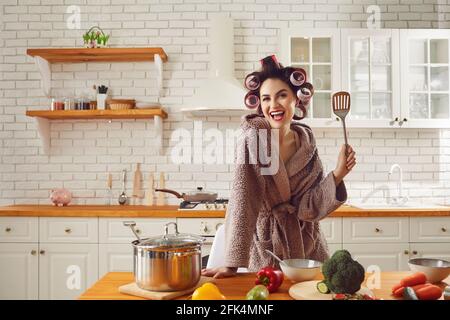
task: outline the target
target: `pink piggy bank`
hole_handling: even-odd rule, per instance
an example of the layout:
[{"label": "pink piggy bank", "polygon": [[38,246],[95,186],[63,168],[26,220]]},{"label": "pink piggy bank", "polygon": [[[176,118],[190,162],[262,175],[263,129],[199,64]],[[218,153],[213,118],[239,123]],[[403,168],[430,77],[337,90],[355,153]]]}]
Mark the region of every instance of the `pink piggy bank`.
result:
[{"label": "pink piggy bank", "polygon": [[71,192],[66,189],[63,188],[59,189],[55,189],[51,190],[50,199],[52,201],[54,205],[59,206],[65,206],[70,203],[70,202],[72,198]]}]

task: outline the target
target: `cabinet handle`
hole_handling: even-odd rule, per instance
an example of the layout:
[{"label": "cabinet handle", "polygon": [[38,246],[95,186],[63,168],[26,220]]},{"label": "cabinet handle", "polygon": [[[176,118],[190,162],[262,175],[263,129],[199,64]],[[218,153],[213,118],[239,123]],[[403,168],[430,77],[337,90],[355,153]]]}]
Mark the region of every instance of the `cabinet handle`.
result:
[{"label": "cabinet handle", "polygon": [[207,224],[203,224],[202,232],[203,231],[205,233],[207,233],[209,231],[208,228]]},{"label": "cabinet handle", "polygon": [[414,250],[413,252],[412,250],[413,255],[417,255],[418,253],[418,252]]},{"label": "cabinet handle", "polygon": [[397,116],[394,120],[394,122],[397,122],[399,119]]},{"label": "cabinet handle", "polygon": [[447,232],[447,229],[444,227],[441,228],[442,232]]},{"label": "cabinet handle", "polygon": [[380,233],[381,231],[381,229],[377,228],[375,228],[375,232],[377,233]]},{"label": "cabinet handle", "polygon": [[401,121],[406,122],[409,120],[406,118],[405,118]]},{"label": "cabinet handle", "polygon": [[139,234],[141,233],[141,230],[140,229],[136,229],[136,233]]},{"label": "cabinet handle", "polygon": [[404,254],[407,255],[409,254],[409,251],[408,250],[404,250]]},{"label": "cabinet handle", "polygon": [[337,117],[336,116],[336,121],[340,121],[341,120]]},{"label": "cabinet handle", "polygon": [[31,253],[31,255],[35,256],[37,253],[37,251],[36,250],[32,250]]},{"label": "cabinet handle", "polygon": [[45,250],[40,250],[40,254],[43,255],[45,255]]},{"label": "cabinet handle", "polygon": [[69,234],[73,231],[69,228],[66,228],[65,231],[65,233]]},{"label": "cabinet handle", "polygon": [[12,229],[9,227],[8,227],[4,230],[8,233],[11,232]]}]

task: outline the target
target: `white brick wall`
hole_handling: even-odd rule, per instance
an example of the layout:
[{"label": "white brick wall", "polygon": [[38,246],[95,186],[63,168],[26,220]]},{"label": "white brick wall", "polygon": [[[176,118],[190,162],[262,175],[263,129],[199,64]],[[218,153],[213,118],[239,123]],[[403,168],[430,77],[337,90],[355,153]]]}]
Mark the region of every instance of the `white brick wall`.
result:
[{"label": "white brick wall", "polygon": [[[91,0],[85,1],[63,0],[2,0],[0,4],[0,177],[0,205],[15,203],[48,203],[48,190],[55,187],[67,187],[75,194],[74,203],[104,203],[107,170],[113,173],[114,194],[119,194],[121,187],[120,178],[122,168],[129,170],[127,188],[131,194],[132,174],[136,162],[141,162],[146,188],[148,172],[155,172],[155,181],[159,180],[159,172],[165,172],[166,187],[184,191],[200,186],[219,191],[219,196],[228,197],[232,179],[232,165],[178,165],[171,163],[169,145],[172,131],[181,127],[193,132],[192,120],[178,112],[185,98],[192,95],[199,79],[206,77],[209,60],[208,49],[208,19],[215,13],[228,11],[235,22],[235,74],[239,79],[258,66],[259,59],[278,50],[278,27],[364,27],[367,18],[366,7],[372,4],[379,4],[382,14],[382,27],[405,28],[450,28],[450,3],[445,0],[379,0],[367,1],[345,0],[228,0],[220,1],[198,0]],[[169,57],[169,62],[165,64],[164,78],[165,96],[159,100],[170,113],[164,124],[165,155],[157,155],[153,141],[155,134],[152,121],[52,121],[51,126],[51,156],[44,155],[33,119],[24,116],[25,109],[40,109],[49,105],[40,88],[40,75],[31,58],[25,55],[26,49],[32,47],[48,47],[81,46],[81,35],[88,27],[98,24],[113,35],[109,43],[113,46],[163,46]],[[450,196],[450,176],[447,172],[450,168],[450,130],[376,130],[370,132],[362,130],[351,130],[350,141],[357,151],[359,164],[347,179],[350,197],[363,197],[375,188],[381,189],[373,195],[381,197],[386,186],[395,189],[395,181],[389,181],[387,172],[393,162],[401,163],[405,172],[405,189],[411,197],[445,200]],[[80,95],[90,93],[93,84],[100,83],[110,86],[112,96],[151,100],[157,99],[154,65],[147,63],[82,63],[78,64],[56,64],[52,65],[54,93],[61,95]],[[334,168],[337,148],[343,141],[341,132],[332,130],[315,130],[322,159],[327,170]],[[217,128],[223,132],[230,128],[237,128],[240,119],[236,117],[204,117],[203,128]],[[68,30],[65,23],[67,6],[78,4],[81,10],[81,30]],[[167,200],[174,205],[178,200],[168,195]]]}]

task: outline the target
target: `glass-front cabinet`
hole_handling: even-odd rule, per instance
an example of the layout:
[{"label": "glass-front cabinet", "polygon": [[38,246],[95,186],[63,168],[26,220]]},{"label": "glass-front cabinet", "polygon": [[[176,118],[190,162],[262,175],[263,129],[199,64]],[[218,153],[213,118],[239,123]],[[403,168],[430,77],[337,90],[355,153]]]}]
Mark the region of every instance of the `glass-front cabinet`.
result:
[{"label": "glass-front cabinet", "polygon": [[300,67],[306,70],[309,82],[314,85],[314,96],[307,110],[307,116],[304,122],[314,126],[337,126],[336,121],[332,115],[331,100],[331,95],[340,89],[340,68],[339,64],[340,50],[340,46],[339,42],[340,34],[339,30],[320,29],[312,30],[302,30],[286,29],[282,31],[282,52],[280,62],[285,65],[291,65],[295,67]]},{"label": "glass-front cabinet", "polygon": [[383,30],[346,29],[341,31],[341,56],[342,90],[347,91],[351,94],[351,107],[349,117],[349,126],[356,127],[361,126],[382,127],[395,126],[400,116],[399,78],[398,30],[382,29]]},{"label": "glass-front cabinet", "polygon": [[401,90],[402,94],[402,118],[405,127],[450,127],[449,72],[449,51],[450,30],[400,30],[401,70],[402,86]]},{"label": "glass-front cabinet", "polygon": [[308,111],[308,116],[305,122],[315,127],[340,127],[341,125],[332,112],[331,97],[334,92],[343,90],[351,93],[351,107],[347,123],[347,127],[398,128],[450,128],[450,29],[380,29],[376,30],[366,29],[303,29],[283,29],[281,33],[281,62],[287,65],[299,66],[307,71],[310,82],[314,85],[315,93]]}]

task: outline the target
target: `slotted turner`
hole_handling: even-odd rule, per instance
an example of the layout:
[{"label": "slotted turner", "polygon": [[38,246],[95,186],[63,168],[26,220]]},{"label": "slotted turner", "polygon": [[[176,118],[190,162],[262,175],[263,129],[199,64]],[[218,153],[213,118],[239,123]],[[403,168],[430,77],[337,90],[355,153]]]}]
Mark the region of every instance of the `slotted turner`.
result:
[{"label": "slotted turner", "polygon": [[350,106],[351,102],[350,95],[348,92],[344,91],[339,91],[341,92],[334,93],[332,97],[332,105],[334,114],[339,117],[342,121],[346,148],[345,149],[345,153],[347,156],[347,148],[348,144],[346,128],[345,122],[345,118],[349,112],[350,110]]}]

